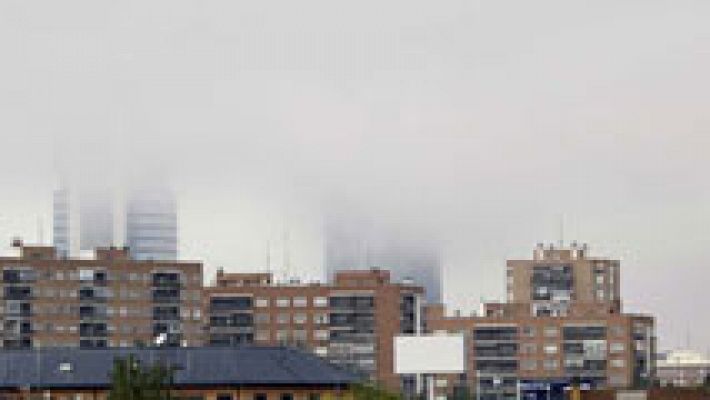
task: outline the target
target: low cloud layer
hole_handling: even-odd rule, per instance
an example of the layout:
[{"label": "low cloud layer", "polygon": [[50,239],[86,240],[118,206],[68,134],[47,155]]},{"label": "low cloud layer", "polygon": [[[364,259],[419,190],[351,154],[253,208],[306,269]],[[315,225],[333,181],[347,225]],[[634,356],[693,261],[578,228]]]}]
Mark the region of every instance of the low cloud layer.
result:
[{"label": "low cloud layer", "polygon": [[623,292],[629,308],[658,314],[662,346],[686,345],[686,327],[692,323],[691,345],[701,350],[710,347],[710,321],[688,321],[687,304],[703,297],[708,271],[709,188],[704,171],[708,169],[710,68],[710,4],[704,1],[498,2],[458,1],[333,2],[329,1],[236,3],[232,2],[8,2],[0,3],[0,115],[2,207],[0,214],[0,237],[6,244],[11,236],[37,237],[38,224],[49,228],[51,191],[60,175],[69,171],[87,182],[131,182],[151,174],[171,181],[180,196],[181,251],[187,257],[205,259],[211,270],[220,265],[237,271],[264,267],[268,241],[274,265],[281,263],[284,232],[288,232],[291,263],[295,272],[312,277],[321,276],[323,215],[331,209],[351,209],[437,239],[442,248],[447,300],[456,307],[471,308],[482,299],[503,298],[505,258],[528,256],[536,242],[559,240],[561,218],[565,221],[564,237],[589,242],[593,253],[623,258]]}]

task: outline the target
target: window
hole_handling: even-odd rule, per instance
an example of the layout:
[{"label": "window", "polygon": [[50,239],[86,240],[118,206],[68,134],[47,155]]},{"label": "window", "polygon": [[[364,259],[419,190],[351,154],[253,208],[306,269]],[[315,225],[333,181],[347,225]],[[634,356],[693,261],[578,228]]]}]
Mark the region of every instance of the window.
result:
[{"label": "window", "polygon": [[624,343],[618,342],[611,342],[609,348],[610,353],[621,353],[625,351],[625,347]]},{"label": "window", "polygon": [[319,313],[313,315],[313,322],[316,324],[328,324],[328,314],[326,313]]},{"label": "window", "polygon": [[79,280],[82,281],[90,281],[94,280],[94,272],[93,270],[85,269],[80,269],[79,272]]},{"label": "window", "polygon": [[435,384],[436,387],[439,388],[446,388],[448,385],[448,381],[445,379],[436,379]]},{"label": "window", "polygon": [[307,307],[308,303],[307,298],[305,297],[294,297],[293,300],[293,306],[296,307]]},{"label": "window", "polygon": [[316,347],[315,350],[315,354],[319,356],[323,357],[327,356],[328,352],[328,351],[327,347]]},{"label": "window", "polygon": [[293,337],[295,341],[305,342],[307,339],[307,331],[303,330],[295,330],[293,333]]},{"label": "window", "polygon": [[277,323],[280,324],[288,324],[290,321],[290,315],[288,314],[278,314],[277,317]]},{"label": "window", "polygon": [[605,279],[604,275],[596,275],[596,283],[599,285],[603,285],[605,280],[604,277]]},{"label": "window", "polygon": [[559,333],[559,331],[557,327],[553,326],[548,326],[544,328],[544,336],[548,338],[551,338],[558,337]]},{"label": "window", "polygon": [[536,329],[534,327],[530,326],[524,326],[522,329],[522,333],[524,337],[529,337],[527,338],[534,337],[535,337],[536,333]]},{"label": "window", "polygon": [[281,393],[280,396],[280,400],[293,400],[293,394],[291,393]]},{"label": "window", "polygon": [[270,315],[265,313],[259,313],[255,314],[254,320],[256,324],[268,324],[270,320]]},{"label": "window", "polygon": [[288,298],[278,298],[276,301],[277,308],[278,307],[289,307],[290,305],[290,299]]},{"label": "window", "polygon": [[255,302],[255,306],[259,308],[269,307],[269,299],[267,298],[256,298]]},{"label": "window", "polygon": [[320,398],[321,398],[319,393],[311,393],[309,394],[308,395],[308,400],[320,400]]},{"label": "window", "polygon": [[307,321],[307,315],[302,313],[298,313],[300,314],[294,314],[293,318],[293,322],[296,324],[305,324]]},{"label": "window", "polygon": [[289,331],[287,330],[280,330],[276,332],[276,340],[279,341],[287,341],[289,338]]},{"label": "window", "polygon": [[71,372],[73,368],[71,363],[67,362],[63,362],[59,364],[58,368],[60,372]]},{"label": "window", "polygon": [[521,353],[524,354],[533,354],[537,352],[537,344],[535,343],[523,343],[521,346]]},{"label": "window", "polygon": [[605,291],[602,289],[598,289],[596,293],[598,301],[599,300],[604,300],[605,296]]},{"label": "window", "polygon": [[610,362],[611,367],[614,368],[624,368],[625,366],[625,360],[623,359],[611,359]]},{"label": "window", "polygon": [[558,360],[552,359],[547,359],[543,361],[543,368],[548,371],[559,369],[558,368],[559,365]]},{"label": "window", "polygon": [[537,361],[535,360],[529,359],[525,359],[521,361],[521,369],[527,371],[532,371],[537,370]]},{"label": "window", "polygon": [[255,393],[253,396],[253,400],[268,400],[268,398],[266,394],[264,393]]},{"label": "window", "polygon": [[317,340],[328,340],[329,338],[329,331],[327,330],[317,330],[313,332],[314,339]]},{"label": "window", "polygon": [[325,297],[314,297],[313,300],[313,305],[316,307],[327,307],[328,305],[328,299]]},{"label": "window", "polygon": [[627,382],[625,376],[622,374],[613,374],[609,376],[609,385],[613,387],[621,387],[626,386]]},{"label": "window", "polygon": [[216,397],[216,400],[232,400],[232,395],[229,393],[218,393]]},{"label": "window", "polygon": [[558,352],[558,346],[555,344],[548,344],[544,345],[544,353],[550,355],[557,354]]}]

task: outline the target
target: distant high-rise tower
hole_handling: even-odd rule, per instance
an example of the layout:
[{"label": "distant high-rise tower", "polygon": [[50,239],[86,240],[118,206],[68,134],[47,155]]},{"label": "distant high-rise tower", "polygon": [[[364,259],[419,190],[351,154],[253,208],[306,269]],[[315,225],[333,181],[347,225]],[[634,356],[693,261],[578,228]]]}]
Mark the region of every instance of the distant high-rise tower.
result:
[{"label": "distant high-rise tower", "polygon": [[176,201],[173,193],[167,189],[149,188],[132,192],[127,201],[126,220],[126,243],[129,248],[133,258],[139,260],[174,260],[178,259],[177,216]]},{"label": "distant high-rise tower", "polygon": [[325,225],[325,269],[330,280],[338,270],[367,269],[375,267],[390,270],[395,281],[410,279],[426,289],[426,300],[432,303],[442,303],[441,265],[438,245],[435,241],[413,235],[411,231],[405,233],[398,229],[391,229],[380,226],[375,227],[355,220],[330,219]]},{"label": "distant high-rise tower", "polygon": [[[144,187],[140,190],[132,190],[125,202],[119,201],[116,191],[94,187],[89,188],[64,186],[54,192],[53,217],[53,226],[54,244],[59,255],[65,257],[77,257],[81,251],[117,245],[128,245],[131,257],[137,260],[177,260],[177,215],[174,195],[169,190],[156,187]],[[120,230],[125,231],[125,242],[121,240]]]},{"label": "distant high-rise tower", "polygon": [[65,257],[69,255],[71,251],[71,229],[73,225],[71,215],[69,194],[68,190],[61,188],[54,191],[53,208],[53,240],[58,254]]},{"label": "distant high-rise tower", "polygon": [[109,189],[85,188],[70,188],[63,186],[54,192],[53,211],[53,233],[54,243],[59,255],[66,257],[76,255],[83,250],[92,250],[98,247],[105,247],[114,245],[114,199]]}]

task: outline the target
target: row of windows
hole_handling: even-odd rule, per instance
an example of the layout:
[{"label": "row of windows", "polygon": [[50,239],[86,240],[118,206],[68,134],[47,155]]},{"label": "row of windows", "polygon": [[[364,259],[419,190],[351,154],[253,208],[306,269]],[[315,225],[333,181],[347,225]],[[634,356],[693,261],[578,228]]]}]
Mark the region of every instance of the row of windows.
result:
[{"label": "row of windows", "polygon": [[[112,298],[133,300],[148,299],[152,299],[154,294],[152,290],[137,290],[122,288],[116,291],[109,288],[97,287],[99,288],[69,289],[49,287],[33,287],[30,292],[34,297],[45,298],[73,298],[82,297],[82,291],[90,291],[92,296],[98,298],[112,299]],[[194,291],[184,290],[179,292],[177,297],[182,301],[190,301],[197,302],[201,301],[201,291],[197,290]]]},{"label": "row of windows", "polygon": [[[275,316],[275,322],[278,324],[287,324],[291,322],[291,320],[296,324],[305,324],[308,320],[308,315],[303,313],[292,314],[280,313]],[[316,313],[311,316],[311,319],[314,324],[328,324],[329,319],[327,313]],[[256,324],[267,324],[271,322],[271,314],[257,313],[254,319]]]},{"label": "row of windows", "polygon": [[[301,296],[291,298],[287,297],[279,297],[275,299],[275,305],[282,308],[287,307],[308,307],[309,303],[309,298]],[[328,307],[328,297],[313,297],[311,300],[313,307]],[[255,306],[260,308],[269,307],[271,299],[260,297],[255,299]]]},{"label": "row of windows", "polygon": [[[75,333],[79,331],[79,325],[72,324],[68,325],[49,323],[42,323],[37,322],[31,323],[32,331],[35,332],[58,333]],[[113,325],[109,324],[105,327],[108,333],[118,333],[126,335],[132,335],[143,334],[148,335],[153,333],[153,327],[150,325],[139,326],[133,325],[122,325],[117,328]],[[197,325],[193,326],[183,326],[180,330],[185,333],[190,333],[199,334],[203,331],[201,326]],[[12,328],[6,320],[4,326],[0,326],[4,332],[9,332]]]},{"label": "row of windows", "polygon": [[[287,341],[292,340],[304,342],[308,340],[308,331],[304,330],[277,330],[275,333],[274,339],[278,341]],[[330,335],[328,330],[314,330],[312,333],[313,340],[325,341],[329,339]],[[255,339],[258,341],[271,341],[271,333],[267,330],[257,330],[255,334]]]},{"label": "row of windows", "polygon": [[[5,278],[11,278],[17,275],[22,281],[41,279],[45,280],[70,281],[83,281],[85,282],[98,280],[127,281],[134,282],[136,281],[151,282],[155,274],[174,274],[167,272],[160,272],[150,273],[106,271],[101,269],[54,270],[46,270],[24,269],[15,268],[2,271]],[[202,284],[202,276],[199,274],[192,274],[186,275],[182,273],[176,273],[179,277],[180,283],[187,283],[188,279],[194,283]]]},{"label": "row of windows", "polygon": [[[72,304],[48,304],[46,305],[36,305],[31,309],[32,313],[42,315],[84,315],[87,317],[95,317],[99,318],[104,317],[109,318],[114,316],[125,317],[142,317],[147,318],[153,316],[154,307],[129,307],[125,306],[119,307],[88,307]],[[199,308],[188,309],[190,308],[181,308],[180,313],[181,319],[199,321],[202,317],[202,310]],[[0,306],[0,313],[4,313],[6,309],[9,314],[16,308],[9,305],[5,307]]]},{"label": "row of windows", "polygon": [[[523,371],[534,371],[539,369],[541,363],[543,369],[549,371],[559,369],[559,361],[556,359],[545,359],[540,363],[536,360],[532,359],[521,360],[520,366]],[[565,361],[565,368],[571,369],[580,368],[584,368],[583,359],[569,359]],[[626,364],[624,359],[611,359],[609,363],[610,367],[615,368],[624,368]]]},{"label": "row of windows", "polygon": [[[252,395],[250,400],[293,400],[297,397],[293,393],[283,392],[284,393],[279,393],[277,399],[273,395],[269,396],[265,393],[256,393]],[[89,395],[76,394],[72,395],[65,395],[57,396],[57,400],[88,400],[96,397],[93,395]],[[237,397],[229,393],[218,393],[215,400],[233,400]],[[322,396],[318,393],[308,393],[307,397],[303,397],[302,400],[320,400]],[[183,397],[177,396],[177,400],[205,400],[205,396],[193,396]],[[238,398],[247,400],[243,395]]]},{"label": "row of windows", "polygon": [[[533,354],[537,353],[538,349],[538,345],[535,343],[523,343],[520,347],[520,354]],[[616,354],[625,352],[625,344],[621,342],[610,342],[608,349],[609,353]],[[543,352],[548,355],[557,354],[559,351],[559,346],[556,344],[546,344],[542,346]]]},{"label": "row of windows", "polygon": [[[554,326],[547,326],[542,329],[542,336],[548,338],[554,338],[559,337],[560,331],[558,327]],[[615,325],[609,326],[609,334],[613,337],[621,337],[625,335],[625,330],[623,326]],[[523,326],[521,332],[522,330],[522,336],[528,338],[537,337],[538,331],[535,327],[529,326]],[[587,329],[598,328],[602,328],[600,327],[587,327]]]}]

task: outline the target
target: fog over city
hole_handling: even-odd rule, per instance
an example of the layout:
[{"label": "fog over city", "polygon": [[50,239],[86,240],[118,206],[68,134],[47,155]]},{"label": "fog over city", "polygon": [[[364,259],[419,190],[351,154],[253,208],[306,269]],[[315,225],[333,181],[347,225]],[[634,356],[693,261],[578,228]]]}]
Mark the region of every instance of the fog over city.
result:
[{"label": "fog over city", "polygon": [[396,234],[426,240],[438,249],[443,270],[444,298],[453,309],[474,310],[482,300],[505,299],[505,259],[530,257],[536,243],[578,240],[589,244],[591,254],[621,259],[624,306],[627,310],[652,313],[657,317],[661,348],[689,346],[701,351],[710,350],[710,318],[687,309],[708,304],[705,288],[710,280],[710,186],[708,182],[710,135],[710,1],[356,1],[264,1],[257,2],[199,1],[6,1],[0,2],[0,244],[8,248],[12,237],[51,243],[52,193],[67,175],[84,185],[127,187],[152,180],[171,184],[178,198],[180,257],[204,261],[206,278],[220,266],[229,271],[265,271],[268,251],[272,271],[312,279],[324,278],[323,227],[328,219],[380,224]]}]

